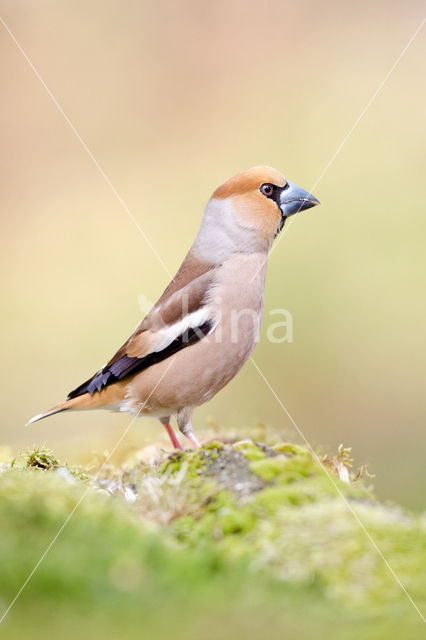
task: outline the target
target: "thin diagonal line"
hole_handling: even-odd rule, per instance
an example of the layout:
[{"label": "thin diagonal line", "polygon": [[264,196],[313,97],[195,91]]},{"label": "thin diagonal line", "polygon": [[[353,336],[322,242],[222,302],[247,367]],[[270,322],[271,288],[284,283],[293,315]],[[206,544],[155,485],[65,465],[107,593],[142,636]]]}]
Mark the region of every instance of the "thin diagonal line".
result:
[{"label": "thin diagonal line", "polygon": [[[421,22],[399,54],[390,68],[352,125],[328,161],[309,191],[310,195],[314,191],[347,142],[362,119],[377,97],[392,74],[415,39],[426,21],[426,16]],[[282,238],[288,231],[290,227],[295,221],[295,216],[287,222],[284,229],[269,252],[269,257],[276,248]],[[263,267],[263,264],[254,275],[250,281],[251,283]]]},{"label": "thin diagonal line", "polygon": [[47,93],[67,123],[95,166],[107,184],[122,207],[145,240],[160,263],[171,279],[172,276],[165,263],[132,213],[100,165],[74,125],[63,109],[54,95],[36,68],[1,16],[0,21],[7,32],[44,88]]},{"label": "thin diagonal line", "polygon": [[366,527],[353,508],[341,490],[330,472],[321,460],[283,403],[274,390],[269,382],[252,357],[251,356],[250,360],[281,407],[308,448],[312,455],[321,466],[336,490],[368,539],[375,550],[382,560],[397,583],[403,591],[411,604],[417,612],[424,623],[426,623],[426,620],[421,611],[388,561]]},{"label": "thin diagonal line", "polygon": [[[83,493],[61,526],[24,582],[0,619],[0,624],[2,623],[33,576],[44,559],[47,555],[66,526],[81,503],[92,488],[90,484]],[[170,363],[146,399],[128,425],[98,470],[94,477],[95,481],[98,478],[104,467],[108,462],[120,444],[127,434],[133,424],[138,417],[148,401],[159,385],[175,361],[175,357]]]},{"label": "thin diagonal line", "polygon": [[312,189],[315,189],[348,140],[382,89],[392,74],[415,39],[422,28],[426,20],[426,16],[416,29],[380,83],[343,139],[333,154],[315,182]]}]

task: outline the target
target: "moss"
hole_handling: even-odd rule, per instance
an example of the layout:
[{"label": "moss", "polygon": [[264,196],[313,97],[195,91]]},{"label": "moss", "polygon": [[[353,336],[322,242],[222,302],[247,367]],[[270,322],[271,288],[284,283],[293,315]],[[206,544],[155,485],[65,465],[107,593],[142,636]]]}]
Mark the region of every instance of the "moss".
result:
[{"label": "moss", "polygon": [[25,465],[25,466],[30,467],[38,468],[47,470],[56,468],[60,466],[58,461],[54,456],[52,451],[45,447],[40,448],[36,447],[32,450],[28,450],[25,454],[22,455]]},{"label": "moss", "polygon": [[274,451],[288,455],[296,455],[305,456],[310,454],[307,448],[291,443],[278,443],[272,446],[272,448]]},{"label": "moss", "polygon": [[297,448],[293,445],[281,445],[281,448],[275,447],[272,450],[272,455],[262,459],[254,460],[250,466],[251,470],[266,482],[274,481],[280,483],[286,483],[293,482],[303,477],[307,477],[310,475],[315,475],[321,468],[306,449]]},{"label": "moss", "polygon": [[[405,620],[415,625],[412,606],[360,525],[361,521],[420,608],[426,600],[423,576],[426,570],[426,519],[405,513],[399,508],[377,504],[362,481],[342,483],[337,472],[343,451],[329,457],[325,468],[306,448],[286,443],[271,446],[250,440],[232,444],[212,443],[198,451],[175,452],[152,466],[136,462],[119,467],[106,464],[100,477],[88,469],[67,469],[47,450],[28,452],[21,465],[0,467],[0,564],[0,592],[4,601],[10,600],[73,509],[73,516],[27,587],[28,597],[39,599],[40,611],[62,602],[67,606],[86,606],[107,616],[119,611],[137,611],[139,616],[162,618],[159,599],[166,598],[168,611],[180,611],[183,603],[191,600],[193,611],[209,602],[211,613],[228,607],[242,615],[243,602],[250,602],[247,612],[266,603],[274,609],[262,619],[269,630],[270,619],[279,620],[285,603],[296,602],[306,618],[315,620],[315,606],[320,612],[336,612],[346,620],[345,638],[356,638],[363,619],[371,626],[373,617],[386,610],[388,637],[401,619],[401,637],[409,637]],[[338,623],[327,613],[327,624],[318,631],[313,626],[307,637],[332,633]],[[158,636],[158,621],[147,635]],[[351,615],[357,621],[351,636]],[[283,637],[284,623],[276,637]]]},{"label": "moss", "polygon": [[211,440],[203,446],[203,450],[206,451],[213,451],[217,452],[224,448],[224,444],[221,442],[217,440]]},{"label": "moss", "polygon": [[235,443],[233,446],[234,449],[242,452],[245,458],[252,461],[261,460],[265,459],[265,453],[259,445],[250,440],[245,440]]},{"label": "moss", "polygon": [[282,475],[284,468],[288,461],[286,457],[282,456],[278,456],[274,458],[262,459],[254,460],[250,465],[250,469],[257,475],[262,478],[266,482],[270,482],[276,477]]},{"label": "moss", "polygon": [[174,452],[167,457],[160,465],[159,469],[161,473],[172,472],[176,472],[180,470],[183,459],[183,455],[179,452]]},{"label": "moss", "polygon": [[209,460],[214,458],[218,447],[210,447],[206,449],[192,450],[184,452],[182,451],[177,451],[168,456],[161,464],[160,469],[162,473],[169,473],[173,474],[180,471],[184,464],[186,468],[188,477],[195,478],[204,471]]},{"label": "moss", "polygon": [[[253,567],[267,567],[277,577],[291,582],[311,584],[314,579],[329,597],[353,602],[366,607],[371,600],[379,602],[394,597],[394,580],[352,513],[362,510],[366,523],[374,529],[383,518],[393,522],[392,528],[385,524],[390,540],[397,526],[402,537],[408,520],[415,527],[415,519],[399,516],[389,507],[380,506],[372,500],[370,491],[361,483],[348,483],[340,481],[335,464],[324,466],[305,448],[286,444],[271,448],[253,442],[245,441],[221,448],[220,459],[228,462],[227,475],[234,478],[233,486],[226,485],[220,473],[211,460],[203,467],[200,479],[201,485],[207,476],[213,473],[216,483],[223,489],[212,493],[208,502],[192,517],[177,518],[172,524],[171,533],[178,540],[194,549],[212,545],[229,559],[243,559]],[[253,474],[263,482],[242,494],[238,491],[239,479],[247,489],[247,478]],[[399,553],[397,544],[390,555]],[[244,459],[245,470],[239,467]],[[420,553],[419,538],[416,549]]]}]

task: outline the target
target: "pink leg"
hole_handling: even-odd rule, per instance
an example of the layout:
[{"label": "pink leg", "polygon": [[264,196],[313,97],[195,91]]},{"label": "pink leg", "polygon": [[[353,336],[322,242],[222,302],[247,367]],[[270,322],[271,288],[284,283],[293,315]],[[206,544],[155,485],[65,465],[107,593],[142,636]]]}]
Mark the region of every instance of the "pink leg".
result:
[{"label": "pink leg", "polygon": [[191,443],[196,449],[202,447],[194,434],[191,421],[192,409],[191,407],[187,407],[180,410],[177,415],[177,420],[178,426],[181,432]]},{"label": "pink leg", "polygon": [[199,442],[196,437],[192,431],[189,432],[185,434],[185,435],[195,448],[201,448],[201,446]]},{"label": "pink leg", "polygon": [[180,444],[178,439],[171,426],[168,422],[164,422],[161,420],[162,423],[166,430],[171,441],[172,445],[175,449],[183,450],[182,446]]}]

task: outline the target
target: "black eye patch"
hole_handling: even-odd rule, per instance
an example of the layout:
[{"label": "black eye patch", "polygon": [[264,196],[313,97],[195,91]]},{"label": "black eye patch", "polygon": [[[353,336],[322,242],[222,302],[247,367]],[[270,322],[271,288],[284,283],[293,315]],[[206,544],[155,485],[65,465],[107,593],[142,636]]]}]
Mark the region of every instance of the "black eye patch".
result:
[{"label": "black eye patch", "polygon": [[270,183],[263,183],[259,189],[262,194],[269,199],[273,199],[279,207],[281,192],[288,188],[289,185],[287,184],[283,187],[278,186]]}]

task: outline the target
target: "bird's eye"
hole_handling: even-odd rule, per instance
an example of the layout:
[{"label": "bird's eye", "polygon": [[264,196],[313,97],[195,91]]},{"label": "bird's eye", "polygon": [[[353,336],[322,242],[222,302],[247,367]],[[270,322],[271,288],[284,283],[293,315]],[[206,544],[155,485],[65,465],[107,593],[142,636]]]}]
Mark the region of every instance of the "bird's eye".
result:
[{"label": "bird's eye", "polygon": [[268,183],[264,183],[266,184],[262,184],[260,188],[261,193],[267,197],[271,197],[274,191],[274,186]]}]

